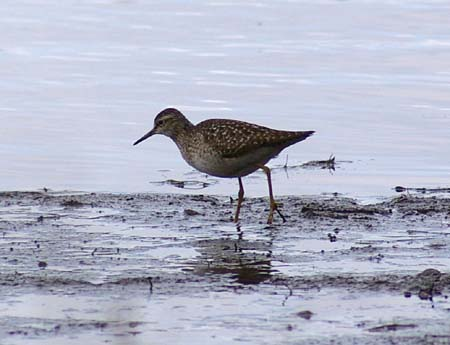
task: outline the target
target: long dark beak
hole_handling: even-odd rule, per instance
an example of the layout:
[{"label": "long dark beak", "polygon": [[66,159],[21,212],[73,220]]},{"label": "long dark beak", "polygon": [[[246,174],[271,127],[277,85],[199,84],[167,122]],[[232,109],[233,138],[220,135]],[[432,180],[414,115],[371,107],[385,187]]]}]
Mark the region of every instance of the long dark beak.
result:
[{"label": "long dark beak", "polygon": [[150,131],[142,137],[136,141],[133,145],[136,145],[145,140],[153,135],[154,135],[154,131],[153,129]]}]

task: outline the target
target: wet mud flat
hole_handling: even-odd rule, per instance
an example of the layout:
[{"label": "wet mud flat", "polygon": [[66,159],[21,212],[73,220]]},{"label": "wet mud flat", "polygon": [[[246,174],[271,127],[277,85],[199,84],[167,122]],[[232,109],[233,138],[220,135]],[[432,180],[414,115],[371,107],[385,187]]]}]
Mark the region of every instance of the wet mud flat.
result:
[{"label": "wet mud flat", "polygon": [[404,195],[377,204],[363,205],[354,200],[338,196],[279,197],[287,223],[278,218],[272,226],[265,224],[268,203],[266,198],[247,198],[241,211],[242,221],[237,225],[230,222],[235,205],[229,198],[200,195],[72,193],[74,192],[1,192],[0,198],[0,344],[81,344],[230,344],[450,344],[450,198]]}]

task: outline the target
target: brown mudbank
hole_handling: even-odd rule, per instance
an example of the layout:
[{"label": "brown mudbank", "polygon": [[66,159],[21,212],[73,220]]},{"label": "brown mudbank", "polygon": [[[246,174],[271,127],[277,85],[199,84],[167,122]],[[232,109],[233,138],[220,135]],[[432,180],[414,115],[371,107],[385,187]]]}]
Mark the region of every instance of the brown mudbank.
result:
[{"label": "brown mudbank", "polygon": [[[202,195],[108,194],[95,193],[81,194],[42,192],[2,192],[0,196],[0,287],[5,318],[0,317],[0,336],[36,336],[49,343],[54,335],[72,337],[99,329],[99,335],[109,333],[124,337],[152,332],[152,326],[158,319],[148,323],[134,316],[122,321],[104,321],[104,315],[96,314],[92,305],[107,301],[113,305],[142,298],[136,310],[148,310],[164,302],[181,299],[181,306],[175,305],[167,308],[185,308],[186,300],[198,305],[210,295],[201,319],[194,319],[186,328],[201,324],[215,329],[217,323],[208,324],[211,313],[221,310],[234,301],[239,304],[230,312],[233,322],[227,319],[225,311],[210,317],[224,324],[235,324],[236,315],[251,313],[251,319],[264,320],[271,314],[269,325],[264,321],[247,326],[257,333],[271,328],[288,330],[297,337],[307,327],[329,322],[343,330],[353,327],[361,329],[363,334],[339,341],[343,344],[365,343],[367,333],[380,344],[385,344],[385,334],[396,341],[408,331],[412,340],[439,336],[450,327],[448,320],[442,317],[450,285],[449,272],[442,263],[447,262],[450,245],[448,216],[450,200],[446,199],[404,196],[374,205],[361,205],[352,199],[336,197],[280,197],[287,222],[266,226],[260,215],[268,205],[265,198],[249,198],[243,206],[247,218],[237,225],[230,222],[234,209],[227,198]],[[63,301],[63,312],[53,319],[16,317],[7,302],[24,303],[30,295],[43,300],[55,298]],[[429,318],[417,309],[406,319],[391,303],[411,302],[409,308],[431,308],[437,312]],[[88,311],[88,321],[66,319],[71,312],[70,304],[75,300],[90,302],[80,308]],[[365,304],[366,298],[379,300],[374,315],[384,315],[369,322],[372,304]],[[354,310],[340,304],[356,299],[366,309]],[[335,295],[330,310],[320,310],[323,300]],[[346,310],[345,320],[350,320],[349,325],[333,319],[342,316],[342,310]],[[318,334],[304,343],[320,343]]]}]

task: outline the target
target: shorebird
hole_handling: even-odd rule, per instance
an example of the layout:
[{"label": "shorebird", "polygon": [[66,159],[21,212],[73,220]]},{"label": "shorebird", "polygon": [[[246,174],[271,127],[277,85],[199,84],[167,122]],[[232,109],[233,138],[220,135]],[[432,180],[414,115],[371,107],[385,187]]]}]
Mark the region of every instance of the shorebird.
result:
[{"label": "shorebird", "polygon": [[187,163],[199,171],[213,176],[227,178],[238,178],[239,186],[237,206],[233,221],[238,222],[240,211],[244,196],[242,177],[250,174],[259,169],[263,170],[267,177],[270,202],[270,208],[267,223],[271,225],[275,210],[285,222],[285,218],[281,213],[274,199],[271,178],[271,171],[265,164],[287,147],[303,140],[312,135],[315,131],[287,131],[277,130],[246,122],[227,119],[209,119],[194,125],[178,110],[172,108],[166,108],[155,117],[153,129],[136,141],[133,146],[156,134],[162,134],[172,139],[177,146],[182,156]]}]

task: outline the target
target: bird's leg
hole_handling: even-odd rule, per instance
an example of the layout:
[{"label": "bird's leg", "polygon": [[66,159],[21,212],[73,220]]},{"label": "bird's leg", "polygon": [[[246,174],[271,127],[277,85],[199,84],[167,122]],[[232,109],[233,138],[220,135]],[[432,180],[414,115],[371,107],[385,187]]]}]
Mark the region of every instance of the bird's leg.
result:
[{"label": "bird's leg", "polygon": [[241,177],[238,177],[239,184],[238,201],[238,202],[234,219],[234,222],[238,222],[240,210],[244,195],[244,190],[242,181]]},{"label": "bird's leg", "polygon": [[271,179],[271,173],[270,169],[266,166],[262,165],[258,165],[258,167],[262,169],[265,173],[267,177],[269,190],[270,206],[269,216],[268,217],[267,224],[272,224],[274,211],[278,211],[277,212],[280,216],[282,218],[283,222],[287,221],[278,208],[278,206],[274,199],[273,194]]}]

